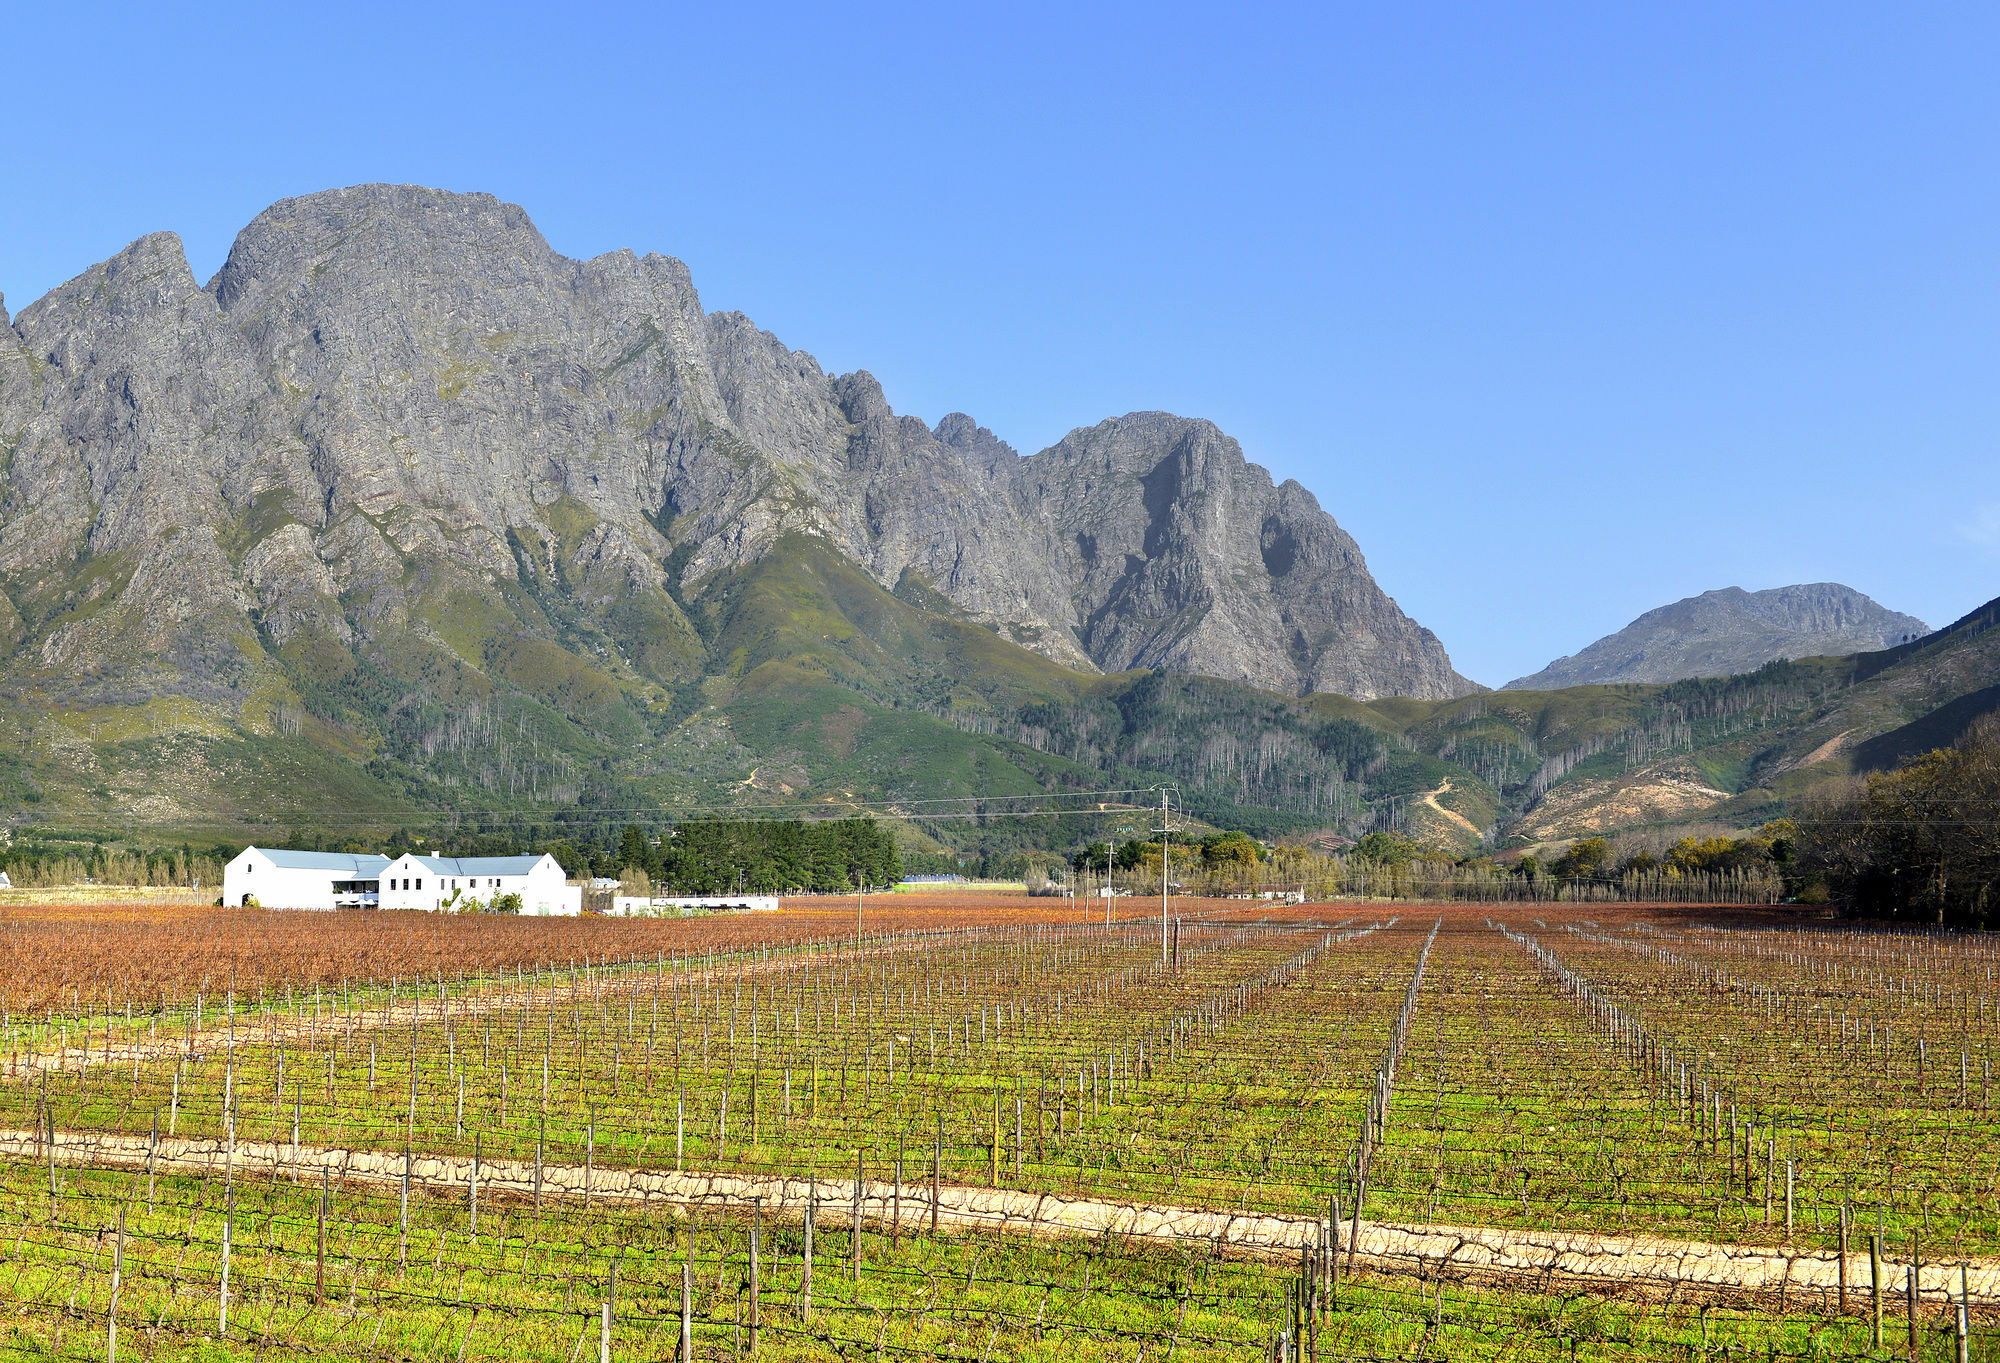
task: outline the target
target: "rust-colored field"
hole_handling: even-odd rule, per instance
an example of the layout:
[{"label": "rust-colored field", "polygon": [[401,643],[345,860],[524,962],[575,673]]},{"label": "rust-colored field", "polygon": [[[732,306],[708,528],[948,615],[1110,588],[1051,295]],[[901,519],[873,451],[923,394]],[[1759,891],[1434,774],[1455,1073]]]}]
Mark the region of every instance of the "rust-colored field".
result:
[{"label": "rust-colored field", "polygon": [[[411,977],[567,964],[582,960],[850,939],[857,933],[857,900],[846,895],[784,898],[778,912],[661,919],[505,917],[374,911],[314,912],[103,903],[9,906],[0,920],[0,1008],[17,1013],[94,999],[147,1004],[172,1003],[233,988],[240,994],[273,988],[325,986]],[[867,935],[965,927],[1104,923],[1104,902],[1031,897],[1019,891],[946,890],[867,896],[859,905],[859,930]],[[1330,903],[1290,905],[1261,901],[1175,897],[1169,911],[1176,917],[1330,922],[1360,914],[1444,915],[1449,921],[1497,916],[1524,923],[1549,907],[1533,905]],[[1738,906],[1618,906],[1618,915],[1682,921],[1723,912],[1739,921],[1747,912]],[[1159,901],[1137,897],[1112,901],[1110,912],[1117,921],[1158,922]]]},{"label": "rust-colored field", "polygon": [[[19,1014],[69,1002],[171,1003],[233,988],[240,994],[272,988],[327,986],[425,974],[490,971],[600,959],[853,938],[857,929],[856,900],[846,896],[808,896],[785,899],[779,912],[662,919],[506,917],[375,911],[311,912],[101,902],[7,906],[0,917],[0,1007]],[[870,934],[968,926],[1082,922],[1086,915],[1061,899],[1031,898],[1021,892],[867,896],[860,905],[860,931]],[[1140,915],[1123,900],[1115,909],[1121,919]]]},{"label": "rust-colored field", "polygon": [[[233,989],[243,995],[269,988],[331,986],[425,975],[479,972],[752,945],[783,945],[853,933],[852,913],[799,912],[681,919],[553,918],[364,911],[326,912],[94,904],[14,907],[0,923],[0,1005],[17,1014],[78,1001],[130,1000],[140,1007]],[[913,926],[918,914],[870,915],[869,932]]]}]

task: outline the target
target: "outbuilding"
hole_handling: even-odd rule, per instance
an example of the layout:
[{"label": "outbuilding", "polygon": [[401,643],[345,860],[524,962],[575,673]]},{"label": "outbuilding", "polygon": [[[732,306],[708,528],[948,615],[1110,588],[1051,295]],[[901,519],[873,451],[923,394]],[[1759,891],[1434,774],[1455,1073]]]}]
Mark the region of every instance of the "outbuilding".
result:
[{"label": "outbuilding", "polygon": [[777,911],[780,906],[779,897],[755,895],[684,897],[629,896],[619,895],[614,897],[609,913],[613,916],[646,917],[680,917],[711,913],[757,911]]},{"label": "outbuilding", "polygon": [[333,910],[337,908],[376,907],[381,877],[390,860],[378,854],[332,853],[279,849],[264,849],[253,846],[244,849],[224,867],[223,904],[237,908],[254,903],[266,908]]}]

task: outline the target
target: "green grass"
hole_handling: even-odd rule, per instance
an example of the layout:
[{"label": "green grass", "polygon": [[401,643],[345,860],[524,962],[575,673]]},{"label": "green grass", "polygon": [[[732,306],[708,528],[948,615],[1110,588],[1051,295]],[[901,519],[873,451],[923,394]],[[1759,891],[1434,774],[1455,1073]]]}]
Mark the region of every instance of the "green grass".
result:
[{"label": "green grass", "polygon": [[[1442,938],[1399,1082],[1390,1140],[1376,1163],[1376,1210],[1388,1217],[1538,1228],[1653,1233],[1698,1240],[1835,1249],[1842,1203],[1905,1249],[1914,1237],[1942,1256],[2000,1253],[2000,1130],[1982,1068],[1995,1049],[1991,1025],[1966,1027],[1956,1002],[1887,1008],[1881,996],[1841,997],[1828,1036],[1827,981],[1768,962],[1753,974],[1728,960],[1739,942],[1675,943],[1671,960],[1653,961],[1627,946],[1540,927],[1512,912],[1504,914],[1681,1047],[1681,1055],[1724,1095],[1723,1131],[1718,1140],[1709,1109],[1691,1116],[1542,980],[1522,969],[1527,953],[1498,939]],[[1921,1077],[1909,1055],[1874,1056],[1839,1039],[1839,1012],[1887,1018],[1907,1037],[1927,1035],[1942,1059]],[[1783,989],[1792,1001],[1782,1010],[1766,995],[1704,981],[1690,961]],[[1726,1132],[1732,1115],[1754,1128],[1751,1160]],[[1794,1225],[1785,1231],[1785,1160],[1794,1162]],[[1968,1051],[1968,1092],[1958,1098],[1958,1052]]]},{"label": "green grass", "polygon": [[[1170,979],[1157,971],[1157,936],[1145,925],[1022,952],[1006,939],[959,950],[904,952],[854,967],[827,959],[749,976],[757,993],[724,978],[689,982],[668,972],[615,972],[604,997],[556,998],[422,1031],[388,1028],[271,1048],[242,1046],[232,1064],[216,1049],[187,1065],[142,1064],[136,1078],[107,1071],[53,1077],[46,1098],[61,1128],[146,1130],[155,1109],[179,1136],[220,1136],[224,1089],[236,1094],[241,1138],[289,1140],[295,1116],[305,1141],[356,1148],[397,1149],[408,1137],[413,1077],[420,1148],[469,1154],[476,1135],[490,1156],[583,1161],[587,1145],[602,1165],[669,1165],[682,1147],[676,1104],[685,1101],[685,1161],[690,1168],[839,1175],[862,1149],[876,1164],[944,1140],[947,1179],[986,1182],[998,1099],[1004,1186],[1309,1213],[1343,1174],[1368,1073],[1381,1053],[1415,955],[1407,940],[1379,957],[1336,943],[1283,988],[1265,983],[1267,973],[1320,939],[1314,934],[1184,934],[1184,971]],[[26,1093],[0,1089],[0,1120],[32,1124]],[[1177,1016],[1185,1029],[1179,1041],[1165,1040]]]},{"label": "green grass", "polygon": [[[493,1009],[446,1024],[379,1029],[240,1048],[231,1074],[219,1047],[179,1067],[177,1133],[219,1137],[224,1087],[236,1093],[242,1136],[339,1146],[471,1153],[476,1135],[490,1155],[581,1163],[588,1143],[601,1164],[838,1176],[861,1149],[875,1165],[944,1141],[945,1178],[980,1185],[991,1176],[997,1098],[1000,1184],[1011,1188],[1301,1214],[1348,1193],[1362,1102],[1431,919],[1408,913],[1393,927],[1321,948],[1321,933],[1184,926],[1182,969],[1162,973],[1151,925],[912,944],[879,956],[793,955],[713,971],[627,966],[522,993],[489,979],[466,986]],[[1819,1004],[1829,982],[1783,963],[1729,964],[1748,936],[1689,942],[1656,963],[1615,934],[1550,931],[1512,905],[1500,911],[1681,1047],[1701,1045],[1694,1072],[1754,1134],[1752,1181],[1701,1112],[1684,1112],[1541,975],[1527,951],[1473,920],[1439,937],[1400,1074],[1389,1135],[1370,1180],[1370,1216],[1782,1244],[1784,1159],[1795,1162],[1794,1244],[1830,1248],[1841,1204],[1950,1253],[2000,1253],[2000,1133],[1985,1067],[1997,1056],[1993,1012],[1955,993],[1922,1005],[1871,989]],[[140,1132],[174,1100],[174,1065],[52,1076],[46,1093],[60,1127]],[[1840,1016],[1867,1017],[1905,1039],[1884,1058],[1839,1039]],[[0,1122],[29,1127],[42,1092],[0,1088]],[[1716,994],[1703,968],[1785,989],[1786,1009],[1746,986]],[[1764,1151],[1776,1128],[1774,1224],[1764,1221]],[[46,1022],[15,1044],[52,1045]],[[310,996],[279,1011],[310,1020]],[[168,1036],[190,1025],[184,1013],[160,1024]],[[1915,1038],[1935,1058],[1916,1073]],[[1959,1050],[1970,1088],[1958,1093]]]},{"label": "green grass", "polygon": [[[750,1218],[706,1209],[642,1210],[488,1199],[475,1236],[464,1201],[413,1197],[406,1229],[394,1191],[333,1184],[321,1261],[321,1188],[265,1178],[157,1177],[59,1168],[53,1197],[42,1168],[0,1165],[0,1281],[10,1302],[4,1343],[20,1357],[103,1358],[120,1211],[125,1222],[118,1314],[121,1356],[177,1360],[312,1355],[359,1358],[568,1360],[596,1354],[604,1301],[613,1302],[612,1356],[671,1358],[677,1346],[685,1265],[697,1358],[736,1358],[749,1344]],[[1255,1358],[1290,1321],[1288,1266],[1216,1258],[1199,1245],[1167,1250],[1084,1237],[1042,1241],[865,1229],[857,1281],[849,1232],[829,1218],[815,1235],[810,1315],[803,1304],[803,1227],[764,1221],[758,1232],[758,1358],[797,1359],[916,1355],[939,1359],[1128,1360],[1140,1351],[1196,1360]],[[1869,1343],[1862,1318],[1608,1300],[1601,1297],[1391,1280],[1364,1273],[1341,1283],[1339,1303],[1318,1321],[1320,1357],[1554,1360],[1766,1356],[1863,1357]],[[1949,1358],[1950,1336],[1925,1313],[1922,1356]],[[230,1223],[228,1330],[221,1323],[224,1211]]]}]

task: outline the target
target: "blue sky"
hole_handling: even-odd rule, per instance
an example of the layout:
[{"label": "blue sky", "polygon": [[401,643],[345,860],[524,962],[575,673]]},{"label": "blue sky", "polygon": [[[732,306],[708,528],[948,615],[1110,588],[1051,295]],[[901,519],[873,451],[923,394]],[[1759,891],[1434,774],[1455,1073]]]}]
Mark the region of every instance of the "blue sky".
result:
[{"label": "blue sky", "polygon": [[1580,647],[1650,607],[1715,586],[1840,580],[1938,625],[2000,592],[2000,10],[1988,5],[1544,5],[1232,7],[465,6],[15,7],[0,26],[13,80],[0,172],[0,286],[13,310],[149,230],[178,231],[200,278],[219,267],[235,231],[275,198],[376,179],[488,191],[523,205],[558,251],[657,250],[687,260],[708,308],[736,308],[834,370],[871,369],[897,408],[929,419],[964,409],[1026,453],[1110,414],[1157,408],[1214,419],[1275,475],[1301,480],[1359,541],[1378,579],[1473,678],[1496,685]]}]

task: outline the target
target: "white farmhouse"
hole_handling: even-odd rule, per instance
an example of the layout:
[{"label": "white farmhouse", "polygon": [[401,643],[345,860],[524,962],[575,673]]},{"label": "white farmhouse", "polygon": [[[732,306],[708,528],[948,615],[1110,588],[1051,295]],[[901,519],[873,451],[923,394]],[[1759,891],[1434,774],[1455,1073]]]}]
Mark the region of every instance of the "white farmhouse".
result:
[{"label": "white farmhouse", "polygon": [[253,902],[266,908],[321,909],[376,907],[380,880],[389,858],[374,854],[330,853],[248,847],[224,867],[223,904],[237,908]]},{"label": "white farmhouse", "polygon": [[385,865],[381,876],[380,908],[455,911],[475,899],[484,904],[509,893],[521,896],[523,915],[575,916],[581,913],[582,888],[569,886],[562,866],[551,856],[452,858],[421,856],[411,852]]}]

